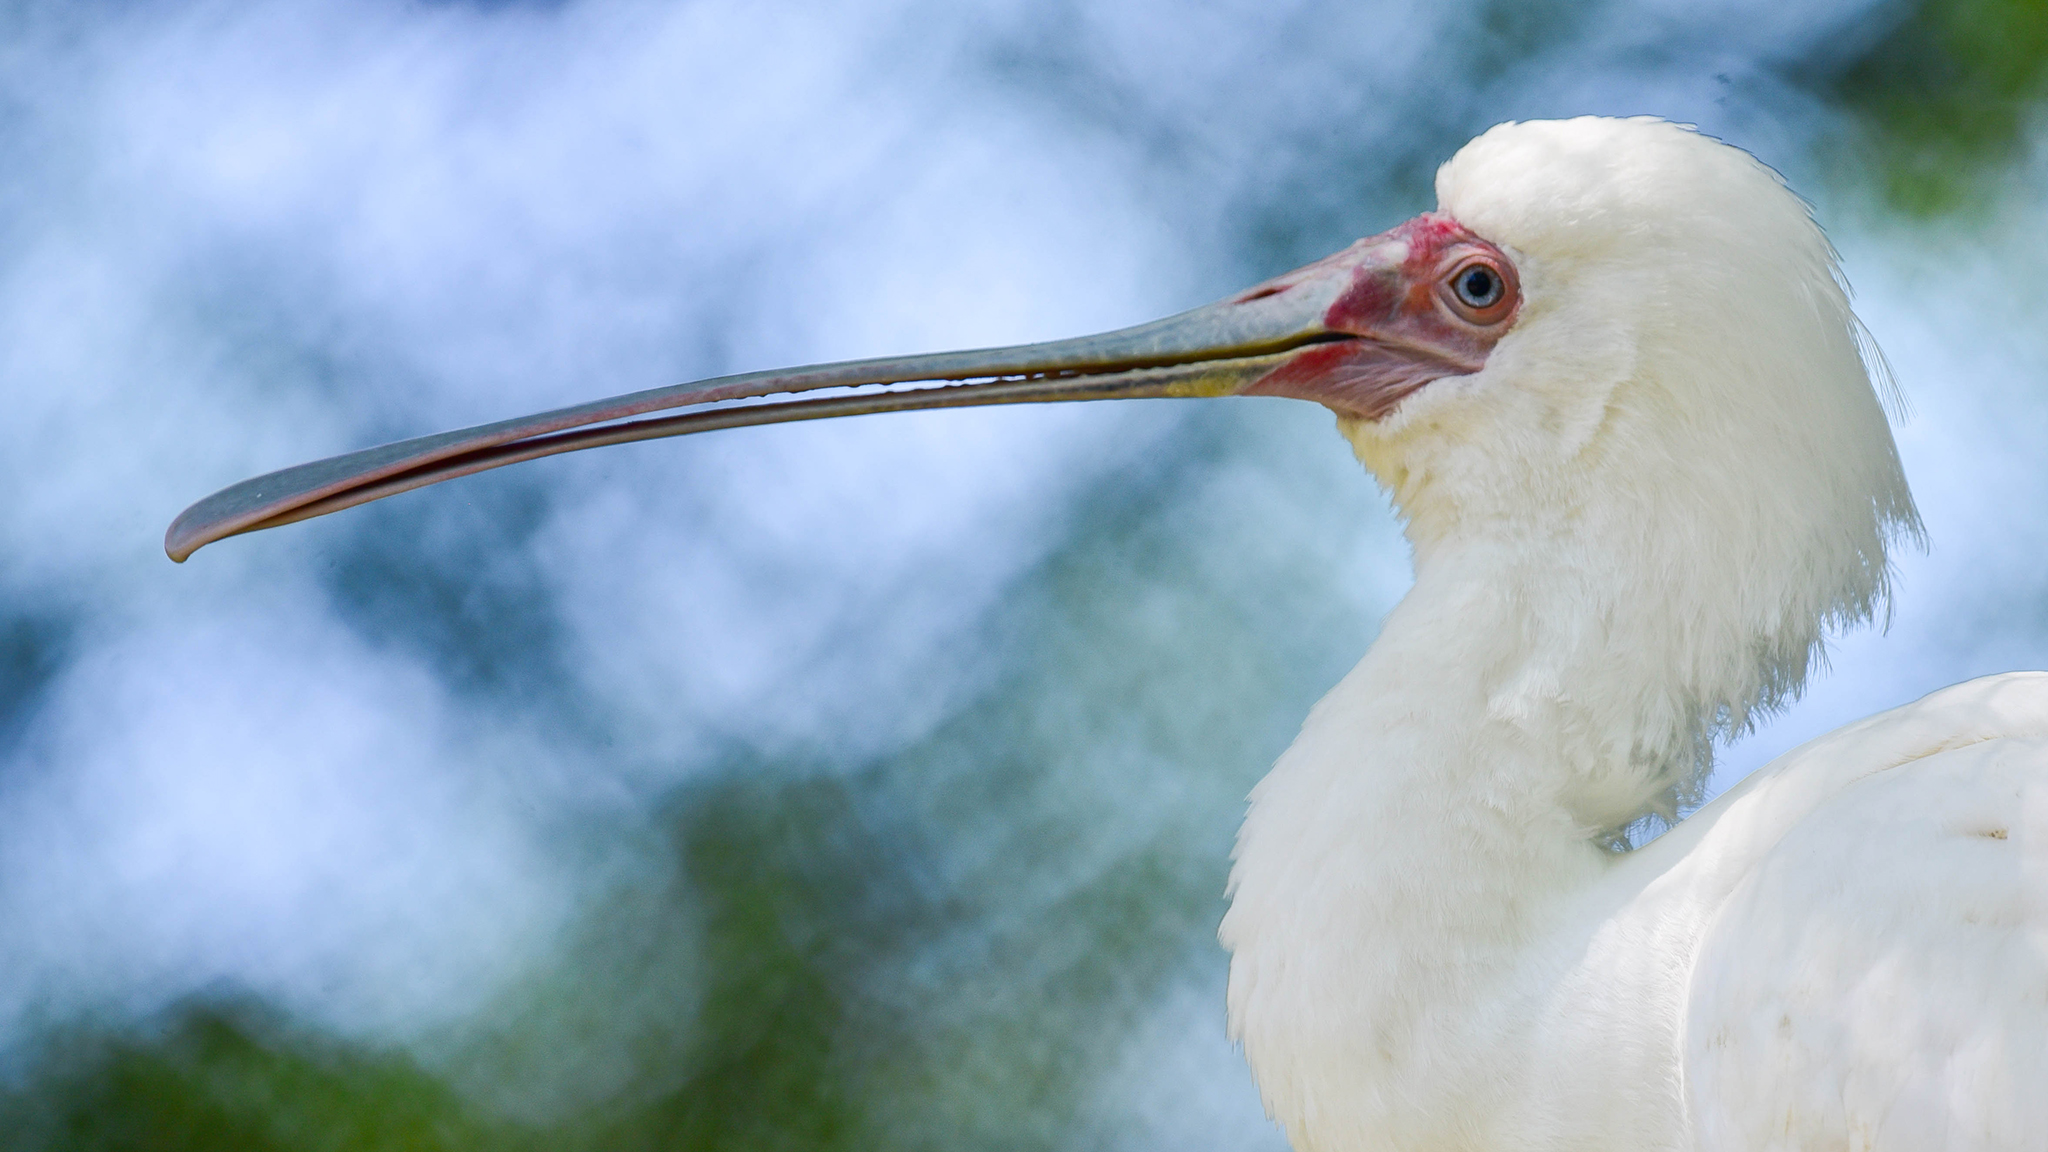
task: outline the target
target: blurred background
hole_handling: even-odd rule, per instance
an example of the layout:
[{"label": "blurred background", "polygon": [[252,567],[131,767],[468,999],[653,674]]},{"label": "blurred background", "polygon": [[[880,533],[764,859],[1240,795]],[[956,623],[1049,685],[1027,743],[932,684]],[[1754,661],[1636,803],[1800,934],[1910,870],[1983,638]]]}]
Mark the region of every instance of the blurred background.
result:
[{"label": "blurred background", "polygon": [[0,1147],[11,1149],[1281,1149],[1222,1027],[1221,887],[1242,799],[1320,693],[1360,657],[1409,575],[1387,506],[1317,408],[1285,401],[1158,402],[932,413],[720,433],[532,463],[166,561],[160,533],[186,503],[243,476],[358,446],[693,377],[819,360],[1050,338],[1133,323],[1213,299],[1431,207],[1433,168],[1478,130],[1507,118],[1652,113],[1695,123],[1774,164],[1815,204],[1910,401],[1896,429],[1933,543],[1903,557],[1890,630],[1845,636],[1806,699],[1721,753],[1717,789],[1814,733],[1970,675],[2048,665],[2048,243],[2048,10],[2035,0],[1258,0],[431,3],[18,3],[0,5],[0,977]]}]

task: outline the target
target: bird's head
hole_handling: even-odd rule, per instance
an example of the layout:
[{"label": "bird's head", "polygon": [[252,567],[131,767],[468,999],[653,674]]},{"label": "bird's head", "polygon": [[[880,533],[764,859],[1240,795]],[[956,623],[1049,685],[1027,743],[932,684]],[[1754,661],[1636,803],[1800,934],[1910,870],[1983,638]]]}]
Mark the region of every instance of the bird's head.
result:
[{"label": "bird's head", "polygon": [[[1685,680],[1711,709],[1744,710],[1798,685],[1823,624],[1866,617],[1885,587],[1887,539],[1917,524],[1832,251],[1802,202],[1749,154],[1667,121],[1591,119],[1499,125],[1469,144],[1438,172],[1439,209],[1215,304],[1131,329],[1045,344],[825,365],[678,385],[350,454],[243,481],[191,507],[172,526],[165,545],[175,560],[220,537],[291,522],[474,471],[572,449],[745,424],[927,407],[1153,396],[1276,395],[1323,403],[1404,513],[1421,565],[1445,547],[1476,540],[1542,564],[1584,570],[1591,598],[1659,597],[1690,634]],[[763,403],[758,398],[824,389],[834,395]],[[971,383],[880,390],[914,380]]]},{"label": "bird's head", "polygon": [[[1387,234],[1392,238],[1427,222],[1465,237],[1518,299],[1497,305],[1500,326],[1477,370],[1432,381],[1385,412],[1340,413],[1341,428],[1413,522],[1418,545],[1510,524],[1516,531],[1557,531],[1605,508],[1654,510],[1676,517],[1704,546],[1747,534],[1855,554],[1857,568],[1881,577],[1884,538],[1912,521],[1911,506],[1872,378],[1876,355],[1853,314],[1831,248],[1803,202],[1751,155],[1668,121],[1589,118],[1499,125],[1467,145],[1438,172],[1439,211]],[[1438,292],[1438,312],[1457,320],[1463,312],[1449,287]]]}]

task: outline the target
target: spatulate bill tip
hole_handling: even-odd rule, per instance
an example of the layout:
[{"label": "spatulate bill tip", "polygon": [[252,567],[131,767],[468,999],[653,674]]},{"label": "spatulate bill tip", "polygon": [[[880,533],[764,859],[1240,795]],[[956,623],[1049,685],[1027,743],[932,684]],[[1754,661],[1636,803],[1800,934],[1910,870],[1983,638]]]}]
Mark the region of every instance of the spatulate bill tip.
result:
[{"label": "spatulate bill tip", "polygon": [[217,500],[217,495],[190,506],[173,521],[166,531],[163,544],[166,555],[174,562],[183,563],[199,550],[207,545],[248,530],[248,516],[222,518],[207,506]]},{"label": "spatulate bill tip", "polygon": [[212,541],[198,536],[184,529],[182,518],[173,523],[166,532],[163,544],[165,553],[171,561],[182,564],[199,549]]}]

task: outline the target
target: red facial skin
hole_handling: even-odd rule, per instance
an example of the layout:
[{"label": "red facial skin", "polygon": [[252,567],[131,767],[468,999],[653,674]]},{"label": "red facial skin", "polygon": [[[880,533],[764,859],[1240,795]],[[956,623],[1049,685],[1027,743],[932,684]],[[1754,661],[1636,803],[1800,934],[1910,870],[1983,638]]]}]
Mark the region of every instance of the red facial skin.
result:
[{"label": "red facial skin", "polygon": [[[1343,415],[1376,421],[1390,414],[1407,397],[1435,379],[1478,372],[1497,340],[1512,327],[1522,301],[1515,267],[1506,254],[1446,215],[1428,213],[1242,294],[1238,299],[1253,299],[1336,274],[1351,280],[1323,315],[1327,330],[1356,337],[1308,347],[1241,393],[1313,400]],[[1485,308],[1474,308],[1457,296],[1452,284],[1480,263],[1501,279],[1501,298]]]}]

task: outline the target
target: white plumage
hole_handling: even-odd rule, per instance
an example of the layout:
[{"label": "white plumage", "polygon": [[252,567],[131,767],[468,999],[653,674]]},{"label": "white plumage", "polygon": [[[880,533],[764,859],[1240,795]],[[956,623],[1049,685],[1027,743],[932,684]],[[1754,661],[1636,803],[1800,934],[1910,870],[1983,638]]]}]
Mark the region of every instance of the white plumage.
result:
[{"label": "white plumage", "polygon": [[1683,798],[1703,780],[1710,741],[1798,690],[1828,627],[1865,621],[1886,597],[1886,544],[1919,528],[1830,248],[1801,202],[1746,153],[1660,120],[1504,124],[1473,141],[1438,173],[1440,208],[1517,261],[1524,311],[1479,373],[1434,381],[1384,419],[1340,424],[1405,516],[1417,577],[1363,662],[1320,703],[1252,799],[1238,845],[1222,939],[1232,952],[1228,1011],[1272,1113],[1301,1152],[1377,1149],[2018,1149],[2048,1141],[2048,677],[2025,673],[1970,682],[1836,732],[1781,758],[1637,852],[1613,847],[1622,828]]}]

